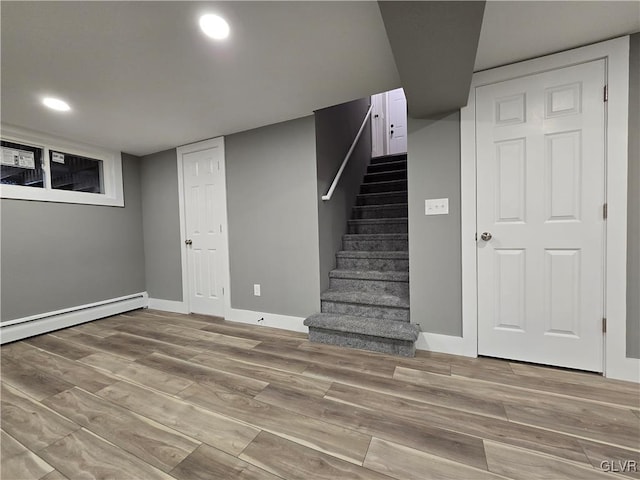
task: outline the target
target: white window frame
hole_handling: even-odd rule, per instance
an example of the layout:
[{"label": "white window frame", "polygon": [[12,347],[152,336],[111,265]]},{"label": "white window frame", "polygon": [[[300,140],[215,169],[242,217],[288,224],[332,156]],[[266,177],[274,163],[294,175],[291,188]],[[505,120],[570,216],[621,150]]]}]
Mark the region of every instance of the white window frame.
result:
[{"label": "white window frame", "polygon": [[[0,198],[65,203],[124,207],[122,164],[120,153],[62,139],[18,127],[2,124],[0,134],[1,140],[42,148],[43,156],[44,187],[40,188],[18,185],[10,185],[0,184]],[[49,151],[56,151],[103,161],[103,179],[104,193],[97,193],[81,192],[55,189],[51,188],[51,183]]]},{"label": "white window frame", "polygon": [[606,223],[606,264],[605,273],[606,291],[605,296],[607,327],[605,337],[604,376],[612,378],[640,382],[640,359],[626,358],[626,267],[627,191],[629,71],[629,36],[620,38],[474,74],[467,106],[461,110],[461,167],[462,217],[463,337],[458,339],[460,344],[458,348],[470,356],[477,356],[477,301],[476,222],[476,148],[475,125],[475,93],[477,87],[535,73],[601,59],[606,59],[608,94],[606,121],[606,189],[609,214]]}]

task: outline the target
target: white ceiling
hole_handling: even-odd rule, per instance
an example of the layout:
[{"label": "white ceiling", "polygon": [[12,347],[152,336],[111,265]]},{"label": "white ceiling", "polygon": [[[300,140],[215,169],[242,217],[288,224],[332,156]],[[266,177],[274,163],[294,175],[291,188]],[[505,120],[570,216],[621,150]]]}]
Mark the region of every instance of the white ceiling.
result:
[{"label": "white ceiling", "polygon": [[[311,114],[315,110],[400,86],[400,82],[377,2],[13,2],[1,1],[1,121],[90,144],[142,155],[205,139]],[[496,2],[487,3],[476,59],[476,71],[640,30],[640,2]],[[218,13],[228,19],[232,32],[226,43],[214,43],[198,31],[197,18],[204,12]],[[45,94],[63,97],[73,106],[72,112],[61,114],[43,109],[38,100]]]},{"label": "white ceiling", "polygon": [[[2,122],[140,155],[187,143],[312,114],[316,110],[400,86],[400,81],[376,2],[69,2],[2,2]],[[202,12],[220,13],[231,25],[231,36],[225,43],[215,43],[200,32],[197,21]],[[44,93],[67,99],[74,111],[63,114],[45,110],[38,101]]]}]

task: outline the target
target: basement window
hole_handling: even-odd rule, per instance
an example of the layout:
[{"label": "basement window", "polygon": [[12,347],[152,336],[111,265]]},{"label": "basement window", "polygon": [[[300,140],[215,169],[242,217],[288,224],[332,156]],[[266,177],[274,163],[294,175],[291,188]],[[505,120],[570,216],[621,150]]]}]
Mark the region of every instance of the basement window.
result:
[{"label": "basement window", "polygon": [[0,196],[4,198],[69,203],[115,206],[124,206],[121,157],[119,153],[106,151],[85,145],[77,144],[13,127],[3,126],[1,136],[2,157],[0,167]]},{"label": "basement window", "polygon": [[27,187],[44,188],[44,173],[42,167],[43,149],[41,148],[2,140],[1,143],[0,175],[2,184],[23,186]]},{"label": "basement window", "polygon": [[104,190],[103,181],[104,177],[103,172],[103,161],[72,154],[50,150],[49,153],[49,163],[51,175],[51,185],[53,189],[58,189],[103,194]]}]

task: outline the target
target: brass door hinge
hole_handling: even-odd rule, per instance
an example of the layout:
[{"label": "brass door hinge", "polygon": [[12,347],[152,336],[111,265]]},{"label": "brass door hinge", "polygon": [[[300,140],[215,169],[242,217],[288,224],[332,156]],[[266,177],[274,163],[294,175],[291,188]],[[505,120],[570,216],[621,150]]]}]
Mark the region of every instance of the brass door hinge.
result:
[{"label": "brass door hinge", "polygon": [[605,333],[606,333],[607,329],[607,320],[608,319],[604,318],[602,320],[602,332]]},{"label": "brass door hinge", "polygon": [[603,101],[606,102],[608,101],[608,85],[605,85],[603,91]]},{"label": "brass door hinge", "polygon": [[603,205],[603,219],[607,220],[606,219],[608,218],[608,205],[609,204],[605,203]]}]

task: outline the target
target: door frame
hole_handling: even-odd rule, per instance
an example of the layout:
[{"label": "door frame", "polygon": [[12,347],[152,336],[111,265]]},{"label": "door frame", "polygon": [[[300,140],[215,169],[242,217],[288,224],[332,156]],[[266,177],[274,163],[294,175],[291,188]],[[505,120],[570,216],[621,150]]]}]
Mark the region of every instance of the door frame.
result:
[{"label": "door frame", "polygon": [[[372,150],[371,154],[372,158],[386,155],[388,150],[387,145],[388,141],[386,137],[387,126],[387,109],[386,92],[382,92],[371,96],[371,104],[373,107],[371,115]],[[377,151],[373,151],[375,147]]]},{"label": "door frame", "polygon": [[627,202],[629,69],[629,36],[619,38],[535,59],[480,72],[473,75],[467,106],[461,109],[461,233],[462,267],[462,336],[451,342],[449,352],[477,357],[478,286],[476,227],[477,223],[476,212],[477,199],[476,184],[476,128],[475,93],[477,87],[600,59],[605,59],[608,90],[608,99],[605,115],[605,162],[606,166],[605,179],[606,201],[608,205],[608,216],[605,227],[605,313],[607,320],[607,331],[604,335],[604,376],[640,382],[640,360],[626,357],[626,304]]},{"label": "door frame", "polygon": [[222,210],[222,242],[223,250],[222,254],[223,270],[223,317],[227,317],[230,311],[230,279],[229,256],[228,223],[226,181],[226,163],[224,138],[223,136],[178,147],[176,148],[177,165],[180,234],[182,295],[185,313],[191,313],[188,270],[187,248],[184,242],[187,238],[186,231],[186,221],[183,161],[183,155],[219,147],[222,153],[220,173],[222,177],[222,195],[224,203]]}]

